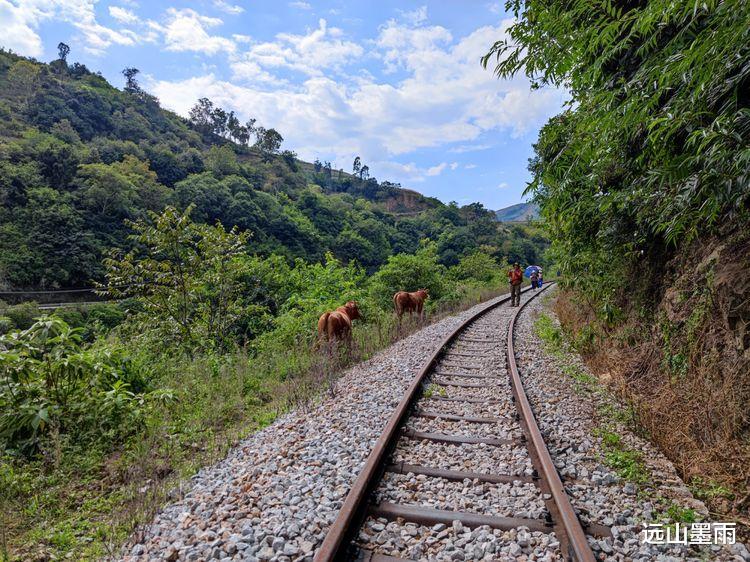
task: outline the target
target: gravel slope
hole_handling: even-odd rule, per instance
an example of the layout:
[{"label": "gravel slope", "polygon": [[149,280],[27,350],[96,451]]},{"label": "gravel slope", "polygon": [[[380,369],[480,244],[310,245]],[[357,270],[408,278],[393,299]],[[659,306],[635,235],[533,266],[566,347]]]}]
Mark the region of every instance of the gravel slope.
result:
[{"label": "gravel slope", "polygon": [[[515,331],[515,344],[518,366],[525,389],[550,452],[560,473],[571,478],[565,484],[573,506],[580,514],[582,521],[598,523],[612,528],[613,537],[605,540],[589,540],[600,559],[645,561],[720,560],[750,560],[746,545],[738,544],[733,547],[666,545],[650,545],[641,543],[643,523],[657,523],[661,512],[659,498],[693,510],[707,521],[711,521],[705,505],[694,498],[677,474],[672,464],[651,445],[633,434],[624,426],[604,416],[597,416],[597,411],[612,411],[615,402],[605,393],[577,391],[575,381],[563,372],[561,359],[545,352],[543,342],[534,334],[533,323],[541,312],[555,318],[543,298],[534,300],[524,309]],[[651,475],[649,483],[639,486],[622,479],[603,462],[605,453],[601,438],[596,430],[603,422],[611,425],[629,448],[639,451]],[[572,363],[583,372],[589,373],[577,355],[568,354],[565,360]]]}]

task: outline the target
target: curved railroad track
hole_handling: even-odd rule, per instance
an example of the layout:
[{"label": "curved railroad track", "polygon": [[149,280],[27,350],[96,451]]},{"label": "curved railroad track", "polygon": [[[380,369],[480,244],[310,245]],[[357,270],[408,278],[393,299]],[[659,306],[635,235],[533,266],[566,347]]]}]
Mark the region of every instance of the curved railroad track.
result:
[{"label": "curved railroad track", "polygon": [[[410,385],[371,452],[316,556],[314,561],[355,560],[379,562],[432,558],[473,528],[485,533],[516,532],[518,537],[547,544],[550,558],[586,561],[596,560],[585,535],[608,536],[607,528],[596,526],[584,529],[575,514],[537,424],[522,385],[515,358],[512,336],[516,319],[523,306],[551,285],[537,293],[523,292],[521,308],[509,308],[509,298],[501,299],[477,312],[447,336]],[[428,533],[435,537],[426,550],[409,550],[408,537]],[[477,559],[485,555],[478,546]]]}]

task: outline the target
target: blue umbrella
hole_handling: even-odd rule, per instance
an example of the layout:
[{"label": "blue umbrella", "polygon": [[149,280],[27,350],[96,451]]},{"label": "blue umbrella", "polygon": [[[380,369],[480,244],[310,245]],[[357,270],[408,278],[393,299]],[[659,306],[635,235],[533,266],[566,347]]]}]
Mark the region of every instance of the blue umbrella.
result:
[{"label": "blue umbrella", "polygon": [[533,265],[527,267],[524,272],[524,276],[528,278],[530,278],[533,272],[540,273],[538,272],[542,269],[538,266]]}]

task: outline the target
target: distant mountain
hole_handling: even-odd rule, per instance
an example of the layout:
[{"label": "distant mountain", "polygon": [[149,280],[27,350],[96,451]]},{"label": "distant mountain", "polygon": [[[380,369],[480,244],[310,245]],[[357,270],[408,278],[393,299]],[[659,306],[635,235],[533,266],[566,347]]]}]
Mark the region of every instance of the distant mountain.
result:
[{"label": "distant mountain", "polygon": [[495,211],[496,220],[500,222],[524,222],[530,220],[535,220],[539,218],[539,209],[537,205],[533,203],[520,203]]}]

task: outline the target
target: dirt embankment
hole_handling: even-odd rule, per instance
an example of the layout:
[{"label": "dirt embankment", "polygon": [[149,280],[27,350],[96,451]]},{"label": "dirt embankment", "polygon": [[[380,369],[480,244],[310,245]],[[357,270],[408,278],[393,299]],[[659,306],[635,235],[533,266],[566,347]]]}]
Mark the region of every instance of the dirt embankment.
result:
[{"label": "dirt embankment", "polygon": [[705,500],[716,516],[727,516],[750,527],[750,231],[735,231],[729,234],[685,246],[664,264],[655,263],[634,275],[630,290],[619,297],[624,316],[615,326],[606,326],[597,319],[580,294],[565,293],[558,299],[556,311],[564,325],[572,333],[592,370],[616,390],[622,399],[632,406],[634,424],[672,460],[698,497]]}]

